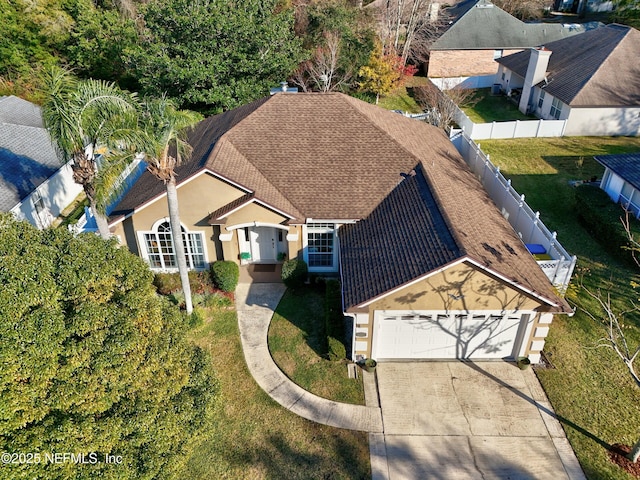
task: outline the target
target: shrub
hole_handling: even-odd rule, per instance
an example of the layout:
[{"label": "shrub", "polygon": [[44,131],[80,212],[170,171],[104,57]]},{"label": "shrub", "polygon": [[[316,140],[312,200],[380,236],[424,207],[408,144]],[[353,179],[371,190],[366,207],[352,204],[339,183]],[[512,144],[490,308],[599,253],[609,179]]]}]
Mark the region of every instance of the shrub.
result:
[{"label": "shrub", "polygon": [[[633,261],[631,253],[628,249],[630,243],[626,232],[621,220],[626,215],[621,206],[614,203],[604,191],[597,187],[590,185],[581,185],[576,188],[575,196],[577,213],[580,221],[591,236],[614,255],[621,259],[628,261]],[[635,238],[640,235],[640,228],[637,221],[631,218],[630,227]]]},{"label": "shrub", "polygon": [[211,277],[213,281],[219,289],[225,292],[233,292],[237,285],[239,278],[239,266],[235,263],[231,261],[215,261],[211,267]]},{"label": "shrub", "polygon": [[157,273],[154,277],[153,283],[157,290],[161,295],[168,295],[172,293],[182,289],[179,273]]},{"label": "shrub", "polygon": [[338,361],[346,358],[346,348],[344,344],[339,340],[330,336],[327,338],[328,342],[328,356],[329,360],[334,361]]},{"label": "shrub", "polygon": [[298,259],[291,259],[284,262],[282,266],[282,272],[281,276],[284,283],[287,287],[293,289],[300,288],[304,283],[307,277],[308,269],[306,262]]},{"label": "shrub", "polygon": [[218,293],[213,293],[206,297],[204,302],[204,306],[212,308],[216,308],[227,307],[231,306],[233,303],[229,297],[222,295]]},{"label": "shrub", "polygon": [[[158,292],[163,295],[168,295],[182,290],[182,286],[179,273],[175,272],[176,273],[159,273],[155,274],[153,282]],[[205,294],[213,291],[214,285],[209,275],[206,271],[189,271],[188,275],[192,293],[195,294]]]}]

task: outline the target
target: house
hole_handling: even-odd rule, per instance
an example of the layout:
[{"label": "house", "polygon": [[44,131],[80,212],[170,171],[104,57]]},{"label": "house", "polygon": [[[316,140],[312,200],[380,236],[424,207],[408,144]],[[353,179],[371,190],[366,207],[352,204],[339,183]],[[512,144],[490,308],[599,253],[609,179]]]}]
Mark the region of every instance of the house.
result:
[{"label": "house", "polygon": [[429,48],[428,77],[435,78],[471,77],[472,81],[467,80],[465,84],[469,88],[478,88],[491,86],[498,67],[496,59],[533,47],[544,45],[553,41],[578,35],[596,24],[581,25],[573,24],[525,23],[496,6],[488,0],[480,0],[463,15],[444,33]]},{"label": "house", "polygon": [[601,136],[620,135],[637,136],[640,132],[640,66],[637,61],[640,51],[640,32],[628,26],[612,24],[585,33],[581,35],[549,43],[540,48],[532,49],[498,59],[500,66],[495,82],[500,83],[503,90],[519,96],[519,109],[523,112],[531,112],[544,119],[566,120],[564,135],[588,135]]},{"label": "house", "polygon": [[[204,120],[191,131],[192,160],[177,169],[179,203],[189,267],[204,268],[212,261],[224,259],[240,263],[243,273],[275,269],[282,257],[305,259],[311,273],[341,275],[345,312],[354,318],[352,357],[405,358],[511,358],[526,354],[537,363],[554,313],[569,311],[565,302],[556,295],[546,276],[441,130],[339,93],[278,94]],[[163,184],[145,172],[109,217],[112,230],[155,271],[176,269]]]},{"label": "house", "polygon": [[632,154],[620,154],[596,156],[595,160],[605,167],[605,172],[600,184],[600,188],[605,191],[614,202],[619,203],[632,213],[636,218],[640,218],[640,153]]},{"label": "house", "polygon": [[82,187],[73,181],[71,168],[67,165],[62,166],[61,161],[43,124],[39,107],[27,101],[14,96],[0,97],[0,211],[14,213],[18,218],[26,220],[40,228],[47,228],[61,212],[66,207],[81,193]]}]

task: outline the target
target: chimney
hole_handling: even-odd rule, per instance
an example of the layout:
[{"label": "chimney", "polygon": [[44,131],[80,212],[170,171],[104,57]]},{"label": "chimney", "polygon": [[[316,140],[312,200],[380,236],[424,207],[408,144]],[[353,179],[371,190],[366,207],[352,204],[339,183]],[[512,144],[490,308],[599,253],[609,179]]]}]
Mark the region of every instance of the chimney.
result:
[{"label": "chimney", "polygon": [[532,100],[532,95],[534,90],[533,86],[545,79],[550,57],[552,52],[543,46],[542,47],[531,49],[531,52],[523,86],[522,95],[520,100],[519,109],[522,113],[527,114]]}]

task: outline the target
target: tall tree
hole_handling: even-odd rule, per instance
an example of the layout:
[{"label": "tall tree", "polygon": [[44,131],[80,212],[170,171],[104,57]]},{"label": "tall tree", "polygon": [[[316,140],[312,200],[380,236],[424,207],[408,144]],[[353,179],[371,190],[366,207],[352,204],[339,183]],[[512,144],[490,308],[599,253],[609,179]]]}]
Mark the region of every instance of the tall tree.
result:
[{"label": "tall tree", "polygon": [[163,98],[146,102],[145,128],[147,141],[144,147],[145,157],[149,171],[165,184],[173,244],[186,303],[186,310],[189,315],[192,311],[192,301],[188,273],[188,267],[184,248],[185,240],[180,223],[175,168],[190,157],[192,149],[187,140],[188,130],[203,118],[198,114],[187,110],[178,110],[169,99]]},{"label": "tall tree", "polygon": [[[30,462],[6,462],[0,470],[0,479],[143,479],[170,478],[186,457],[203,426],[211,417],[217,386],[207,355],[187,340],[187,319],[171,304],[157,296],[148,265],[112,240],[106,241],[94,235],[72,235],[64,229],[39,230],[25,222],[17,222],[9,215],[1,215],[0,221],[0,351],[3,366],[0,371],[0,447],[3,452],[16,453],[35,452]],[[79,465],[67,456],[55,464],[43,456],[54,452],[84,454],[85,463]],[[111,455],[116,462],[106,463],[106,455]]]},{"label": "tall tree", "polygon": [[102,81],[90,80],[78,81],[63,69],[51,68],[44,77],[44,86],[46,99],[42,107],[43,120],[53,140],[59,148],[65,161],[71,163],[74,181],[82,186],[97,224],[100,235],[105,239],[109,237],[108,223],[103,213],[98,207],[98,199],[95,182],[98,169],[97,158],[97,150],[101,147],[108,149],[119,149],[133,138],[135,131],[137,100],[135,95],[121,90],[115,84]]},{"label": "tall tree", "polygon": [[164,94],[175,100],[178,106],[210,112],[226,110],[268,94],[269,88],[286,79],[301,59],[300,41],[293,34],[293,12],[291,8],[280,8],[278,0],[240,0],[233,2],[218,0],[204,0],[196,2],[188,0],[158,0],[139,7],[145,21],[139,44],[129,51],[129,63],[145,94],[158,97]]},{"label": "tall tree", "polygon": [[398,70],[396,59],[391,56],[383,54],[382,45],[379,43],[371,54],[368,64],[360,68],[358,74],[361,79],[359,83],[360,87],[363,91],[374,93],[376,96],[376,104],[378,104],[380,95],[385,95],[391,92],[401,79],[401,71]]}]

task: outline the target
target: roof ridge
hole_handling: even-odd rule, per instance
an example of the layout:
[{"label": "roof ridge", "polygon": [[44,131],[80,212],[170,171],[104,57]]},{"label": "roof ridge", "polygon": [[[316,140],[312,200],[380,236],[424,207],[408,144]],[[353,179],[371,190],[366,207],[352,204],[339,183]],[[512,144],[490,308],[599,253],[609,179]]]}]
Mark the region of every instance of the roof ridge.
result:
[{"label": "roof ridge", "polygon": [[[618,38],[614,46],[610,50],[603,61],[599,64],[595,70],[578,90],[573,97],[570,104],[577,100],[585,89],[597,79],[596,77],[604,71],[606,71],[605,65],[607,66],[614,61],[611,57],[621,44],[631,32],[631,27],[627,27],[626,33]],[[611,28],[613,30],[622,29],[619,27],[626,27],[618,24],[606,25],[605,28]]]},{"label": "roof ridge", "polygon": [[[262,109],[271,101],[274,99],[279,98],[279,94],[277,93],[269,97],[262,97],[267,99],[255,109],[234,125],[221,136],[218,141],[211,154],[212,156],[216,149],[221,143],[226,141],[233,147],[236,152],[244,158],[247,163],[251,165],[270,186],[295,209],[295,212],[291,212],[294,217],[298,217],[301,212],[299,206],[294,204],[283,192],[272,183],[261,169],[247,158],[235,145],[232,141],[226,138],[236,127],[240,128],[243,123],[249,123],[249,118],[255,115]],[[289,94],[282,92],[282,95],[291,95],[295,93]]]}]

